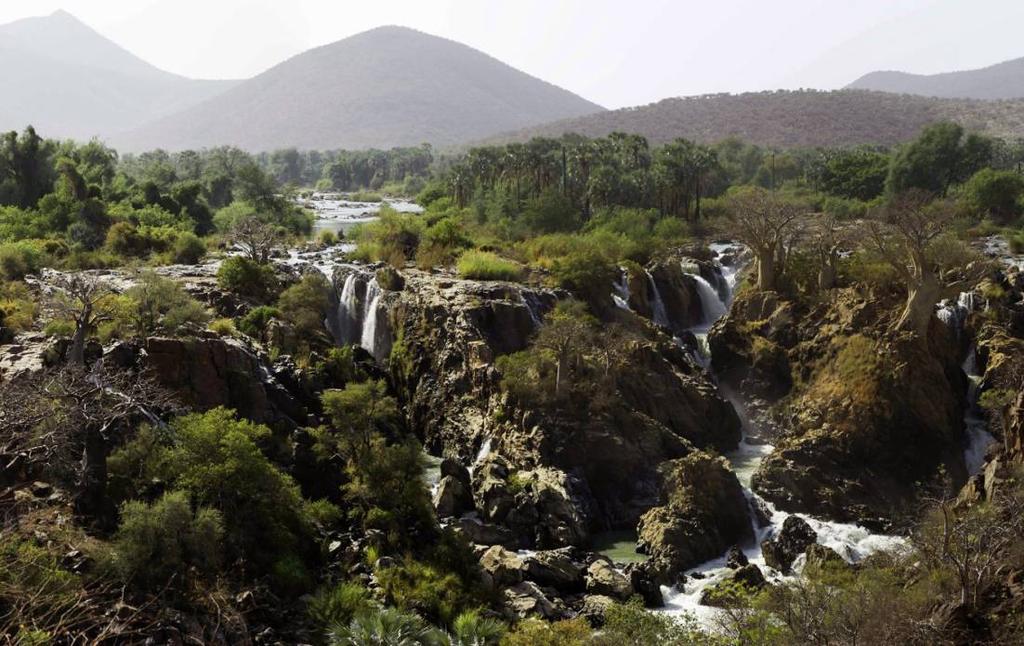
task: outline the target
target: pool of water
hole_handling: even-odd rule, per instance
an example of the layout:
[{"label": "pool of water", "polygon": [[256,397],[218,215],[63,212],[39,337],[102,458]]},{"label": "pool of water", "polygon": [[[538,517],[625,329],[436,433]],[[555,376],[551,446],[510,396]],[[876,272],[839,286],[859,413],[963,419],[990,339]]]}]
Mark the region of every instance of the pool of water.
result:
[{"label": "pool of water", "polygon": [[617,563],[639,563],[647,560],[647,555],[636,552],[637,537],[635,532],[628,530],[617,530],[599,533],[594,536],[592,542],[592,550],[605,556]]}]

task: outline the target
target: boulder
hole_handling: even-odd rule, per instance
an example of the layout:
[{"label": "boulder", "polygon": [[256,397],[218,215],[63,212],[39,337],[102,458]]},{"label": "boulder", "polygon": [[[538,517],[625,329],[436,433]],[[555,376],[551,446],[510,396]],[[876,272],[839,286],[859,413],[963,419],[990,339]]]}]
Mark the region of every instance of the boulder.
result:
[{"label": "boulder", "polygon": [[587,620],[593,628],[597,629],[603,627],[605,623],[605,614],[608,609],[616,604],[615,599],[605,595],[593,594],[589,594],[584,597],[583,604],[578,614]]},{"label": "boulder", "polygon": [[648,566],[649,562],[639,563],[633,563],[626,566],[625,571],[628,576],[632,588],[643,600],[646,607],[651,608],[656,608],[664,606],[664,601],[658,581],[658,577],[652,566]]},{"label": "boulder", "polygon": [[766,565],[786,574],[790,572],[794,560],[817,541],[817,535],[807,522],[797,516],[788,516],[784,522],[782,529],[777,536],[762,542],[761,547]]},{"label": "boulder", "polygon": [[472,493],[464,482],[452,476],[443,476],[439,482],[433,498],[433,504],[439,518],[456,517],[473,508],[473,502]]},{"label": "boulder", "polygon": [[760,569],[755,564],[748,564],[726,575],[721,581],[709,586],[703,590],[699,601],[701,605],[720,607],[732,607],[742,604],[742,593],[754,593],[768,585],[766,580]]},{"label": "boulder", "polygon": [[516,554],[498,545],[494,545],[486,550],[480,560],[480,566],[491,578],[496,585],[503,586],[512,585],[522,581],[525,568],[523,560]]},{"label": "boulder", "polygon": [[477,518],[471,517],[460,517],[454,524],[455,531],[465,537],[470,543],[487,546],[498,545],[509,547],[515,547],[517,543],[514,535],[509,529],[500,525],[484,522]]},{"label": "boulder", "polygon": [[557,608],[545,595],[537,585],[528,581],[523,581],[504,590],[505,604],[514,618],[522,619],[534,617],[549,620],[557,619],[559,615]]},{"label": "boulder", "polygon": [[834,567],[847,567],[848,563],[840,554],[833,549],[817,543],[808,546],[805,551],[806,560],[805,564],[805,568],[813,568],[818,569]]},{"label": "boulder", "polygon": [[735,570],[748,565],[749,561],[744,552],[737,546],[732,546],[726,554],[726,567]]},{"label": "boulder", "polygon": [[558,549],[537,552],[523,559],[525,565],[524,574],[525,578],[543,586],[553,587],[561,591],[572,592],[581,590],[584,584],[583,567],[573,560],[570,549]]},{"label": "boulder", "polygon": [[609,596],[622,601],[628,600],[633,595],[634,590],[629,578],[625,575],[617,571],[609,561],[599,559],[589,566],[585,574],[586,589],[589,593]]},{"label": "boulder", "polygon": [[685,458],[666,463],[662,469],[664,505],[649,510],[641,519],[638,528],[638,550],[669,563],[672,569],[665,575],[673,576],[722,554],[732,545],[745,542],[753,538],[746,500],[742,487],[724,459],[712,457],[702,452],[695,452]]}]

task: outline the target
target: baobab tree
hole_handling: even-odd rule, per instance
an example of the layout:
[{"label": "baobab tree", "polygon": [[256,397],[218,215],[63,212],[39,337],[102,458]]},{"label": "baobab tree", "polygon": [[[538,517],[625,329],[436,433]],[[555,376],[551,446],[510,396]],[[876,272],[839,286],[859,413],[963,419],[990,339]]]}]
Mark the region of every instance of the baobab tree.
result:
[{"label": "baobab tree", "polygon": [[944,232],[954,213],[949,203],[942,201],[933,201],[931,195],[925,191],[914,189],[893,197],[888,205],[867,222],[866,233],[869,244],[902,278],[907,288],[907,302],[896,324],[897,329],[912,331],[922,337],[926,336],[942,288],[934,261],[927,255],[931,242]]},{"label": "baobab tree", "polygon": [[150,376],[125,370],[106,369],[99,361],[91,371],[79,364],[71,363],[59,368],[33,373],[0,383],[0,449],[6,454],[23,454],[30,462],[48,469],[58,477],[72,482],[75,512],[104,524],[112,518],[112,509],[107,498],[107,458],[118,438],[143,421],[160,422],[154,412],[174,409],[174,398]]},{"label": "baobab tree", "polygon": [[231,240],[242,249],[243,253],[253,261],[260,264],[266,264],[269,260],[271,252],[281,237],[281,228],[265,222],[254,216],[248,216],[238,221],[231,230]]},{"label": "baobab tree", "polygon": [[801,205],[780,197],[775,193],[757,187],[753,187],[728,197],[728,233],[751,249],[755,257],[757,269],[756,288],[761,291],[775,290],[778,274],[784,270],[787,256],[787,246],[793,233],[794,223],[805,210]]},{"label": "baobab tree", "polygon": [[91,276],[80,274],[76,275],[62,275],[55,280],[51,303],[57,318],[71,321],[75,327],[68,358],[70,362],[79,365],[85,365],[84,353],[87,336],[96,330],[99,325],[112,319],[113,298],[111,290],[101,281]]}]

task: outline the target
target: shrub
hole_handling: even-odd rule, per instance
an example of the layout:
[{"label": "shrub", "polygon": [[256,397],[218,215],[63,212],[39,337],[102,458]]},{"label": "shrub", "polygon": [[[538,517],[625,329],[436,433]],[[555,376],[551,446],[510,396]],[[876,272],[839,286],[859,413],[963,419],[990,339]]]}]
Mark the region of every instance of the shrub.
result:
[{"label": "shrub", "polygon": [[388,262],[394,266],[403,266],[406,259],[414,257],[418,248],[423,228],[422,219],[417,215],[401,214],[385,204],[380,210],[378,220],[357,227],[353,233],[363,256],[370,259]]},{"label": "shrub", "polygon": [[434,629],[428,626],[415,613],[406,613],[390,608],[374,608],[358,613],[348,625],[333,625],[328,632],[328,644],[335,646],[367,645],[371,644],[413,646],[431,646],[440,643],[441,635]]},{"label": "shrub", "polygon": [[360,381],[364,376],[360,368],[356,365],[353,347],[350,345],[342,347],[333,347],[328,351],[326,356],[316,369],[331,386],[341,386],[353,381]]},{"label": "shrub", "polygon": [[208,324],[208,329],[221,337],[233,337],[237,335],[238,331],[233,320],[229,318],[220,318],[212,321]]},{"label": "shrub", "polygon": [[32,327],[37,309],[31,293],[26,285],[21,282],[0,283],[0,326],[17,331],[23,331]]},{"label": "shrub", "polygon": [[199,263],[206,254],[207,250],[205,245],[199,237],[190,232],[186,232],[179,235],[173,244],[171,254],[172,261],[177,264],[187,264],[191,265]]},{"label": "shrub", "polygon": [[0,244],[0,276],[7,280],[20,280],[27,275],[38,272],[41,267],[42,255],[36,247],[27,242],[10,243]]},{"label": "shrub", "polygon": [[281,314],[280,310],[275,307],[267,306],[260,306],[250,310],[239,322],[238,327],[245,334],[255,339],[263,339],[265,330],[271,319],[280,318]]},{"label": "shrub", "polygon": [[610,287],[618,275],[618,269],[615,263],[593,249],[585,249],[578,252],[556,259],[551,268],[552,274],[559,286],[568,289],[589,302],[606,297]]},{"label": "shrub", "polygon": [[219,512],[208,508],[199,508],[194,514],[186,494],[182,492],[169,492],[157,501],[150,504],[138,501],[126,502],[121,509],[121,524],[115,535],[108,558],[110,568],[125,581],[129,580],[146,589],[164,585],[173,577],[183,577],[191,566],[202,576],[210,576],[218,569],[224,530],[223,520]]},{"label": "shrub", "polygon": [[450,624],[461,612],[471,609],[479,603],[475,597],[454,574],[443,572],[432,566],[407,558],[401,564],[390,567],[377,569],[375,575],[389,604],[404,610],[416,611],[432,621]]},{"label": "shrub", "polygon": [[282,317],[294,327],[298,338],[308,340],[325,338],[326,332],[324,322],[327,312],[331,287],[322,273],[308,273],[297,283],[286,289],[278,298],[277,307]]},{"label": "shrub", "polygon": [[324,246],[332,246],[338,243],[339,239],[338,235],[334,231],[328,230],[322,230],[319,235],[319,239],[320,243]]},{"label": "shrub", "polygon": [[146,240],[131,223],[119,222],[114,224],[108,229],[105,240],[105,246],[110,252],[124,256],[143,256],[149,252],[149,246]]},{"label": "shrub", "polygon": [[318,624],[325,627],[336,624],[343,625],[348,624],[354,616],[370,608],[373,604],[368,590],[362,585],[355,583],[342,583],[331,587],[321,588],[309,599],[307,613],[312,620]]},{"label": "shrub", "polygon": [[512,632],[508,633],[502,643],[506,646],[585,646],[591,643],[592,633],[590,626],[584,619],[575,619],[559,621],[550,623],[537,619],[529,619],[519,623]]},{"label": "shrub", "polygon": [[522,277],[522,267],[516,263],[502,258],[493,253],[484,251],[470,250],[461,255],[457,264],[457,271],[462,278],[478,280],[493,280],[516,281]]},{"label": "shrub", "polygon": [[156,332],[175,332],[185,325],[205,326],[210,317],[204,306],[189,295],[180,284],[171,279],[160,276],[150,271],[140,274],[137,284],[124,293],[134,304],[131,324],[134,331],[141,336],[148,336]]},{"label": "shrub", "polygon": [[279,283],[272,266],[260,264],[248,258],[237,256],[233,256],[223,261],[217,273],[218,285],[222,288],[233,292],[241,296],[265,303],[270,301],[279,289]]},{"label": "shrub", "polygon": [[301,571],[294,562],[282,561],[286,557],[300,554],[314,527],[313,520],[295,482],[263,454],[259,447],[271,441],[268,427],[237,419],[233,411],[217,408],[202,414],[191,414],[175,419],[163,438],[152,432],[141,434],[111,456],[110,468],[112,480],[123,490],[142,487],[146,483],[159,479],[169,487],[187,492],[195,503],[217,509],[224,517],[225,549],[229,558],[245,557],[257,571],[273,572],[282,584],[290,586],[302,577],[294,576]]}]

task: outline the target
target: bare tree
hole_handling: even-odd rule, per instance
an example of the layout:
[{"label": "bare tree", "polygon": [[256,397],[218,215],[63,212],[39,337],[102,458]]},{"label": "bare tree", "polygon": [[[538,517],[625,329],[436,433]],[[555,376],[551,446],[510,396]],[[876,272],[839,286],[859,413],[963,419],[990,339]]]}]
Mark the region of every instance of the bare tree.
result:
[{"label": "bare tree", "polygon": [[238,221],[232,229],[231,234],[232,239],[250,259],[257,263],[264,264],[268,262],[271,252],[281,237],[281,232],[280,228],[262,221],[254,216],[248,216]]},{"label": "bare tree", "polygon": [[788,253],[788,246],[794,223],[805,210],[797,204],[781,198],[775,193],[759,188],[752,188],[729,198],[728,218],[730,234],[749,247],[755,255],[757,267],[757,290],[770,291],[775,289],[777,277],[784,269]]},{"label": "bare tree", "polygon": [[131,430],[134,424],[147,420],[155,424],[160,423],[154,411],[166,411],[175,408],[174,397],[147,375],[124,370],[107,369],[100,362],[89,372],[81,364],[71,363],[59,369],[42,371],[0,383],[0,451],[6,454],[22,454],[31,462],[48,468],[59,476],[73,481],[76,509],[80,514],[103,521],[110,511],[106,498],[107,478],[107,458],[119,435]]},{"label": "bare tree", "polygon": [[870,245],[885,261],[891,265],[905,282],[908,290],[906,305],[896,325],[897,329],[911,330],[924,338],[941,294],[941,287],[935,266],[928,256],[929,244],[944,231],[954,213],[948,202],[933,202],[928,192],[913,190],[894,197],[885,209],[867,223],[866,233]]},{"label": "bare tree", "polygon": [[818,287],[821,292],[833,289],[836,284],[841,250],[851,237],[851,232],[840,227],[838,222],[834,216],[827,215],[817,223],[815,229],[811,232],[815,252],[817,256],[819,265],[818,278]]},{"label": "bare tree", "polygon": [[102,281],[87,275],[63,275],[55,280],[54,291],[51,302],[57,318],[63,318],[74,322],[75,329],[69,354],[69,361],[79,365],[85,365],[84,351],[87,338],[102,323],[112,319],[112,292]]}]

